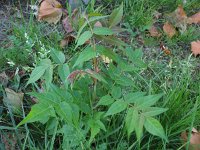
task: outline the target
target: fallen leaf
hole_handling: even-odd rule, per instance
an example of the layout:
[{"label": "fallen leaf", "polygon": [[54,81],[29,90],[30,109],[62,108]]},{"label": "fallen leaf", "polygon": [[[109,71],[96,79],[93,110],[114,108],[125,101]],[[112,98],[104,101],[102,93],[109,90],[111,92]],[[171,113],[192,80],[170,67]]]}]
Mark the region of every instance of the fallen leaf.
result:
[{"label": "fallen leaf", "polygon": [[60,46],[62,48],[63,48],[74,41],[75,41],[76,37],[73,35],[70,35],[66,36],[62,41],[61,39]]},{"label": "fallen leaf", "polygon": [[150,35],[153,37],[160,37],[161,35],[161,34],[155,26],[153,25],[149,30]]},{"label": "fallen leaf", "polygon": [[171,38],[176,34],[176,30],[172,24],[167,21],[164,25],[163,28],[163,30],[168,37]]},{"label": "fallen leaf", "polygon": [[168,19],[170,23],[171,22],[174,26],[179,28],[181,33],[185,32],[187,28],[188,17],[187,16],[182,6],[180,4],[177,9],[173,12],[168,15]]},{"label": "fallen leaf", "polygon": [[66,13],[66,18],[62,20],[63,27],[64,29],[67,33],[71,33],[73,31],[72,22],[76,20],[77,19],[75,19],[78,12],[78,9],[75,9],[72,14],[71,19],[70,18]]},{"label": "fallen leaf", "polygon": [[43,1],[42,1],[39,9],[38,16],[38,20],[42,20],[48,22],[48,23],[52,23],[57,24],[60,19],[61,19],[62,15],[62,10],[61,6],[62,7],[60,3],[58,1],[54,0],[45,0]]},{"label": "fallen leaf", "polygon": [[188,18],[188,23],[190,24],[194,23],[195,24],[199,24],[200,22],[200,12],[197,13]]},{"label": "fallen leaf", "polygon": [[6,87],[8,83],[8,79],[9,79],[5,72],[5,71],[1,73],[0,74],[0,84],[1,84],[5,87]]},{"label": "fallen leaf", "polygon": [[192,53],[196,56],[195,57],[199,54],[200,54],[200,40],[192,42],[191,43],[191,49]]},{"label": "fallen leaf", "polygon": [[175,11],[175,16],[176,14],[175,18],[176,16],[178,20],[181,21],[187,18],[187,16],[182,6],[180,4],[176,10]]},{"label": "fallen leaf", "polygon": [[73,30],[70,20],[69,16],[66,16],[66,18],[62,20],[63,27],[67,33],[71,33]]},{"label": "fallen leaf", "polygon": [[102,27],[102,25],[100,21],[97,21],[94,25],[94,27]]},{"label": "fallen leaf", "polygon": [[3,100],[4,104],[8,107],[9,106],[11,107],[14,113],[20,112],[19,111],[21,108],[22,100],[23,102],[24,93],[17,93],[11,89],[7,88],[5,88],[6,95]]},{"label": "fallen leaf", "polygon": [[[189,141],[190,141],[189,150],[200,150],[200,134],[194,127],[192,130],[191,137]],[[189,138],[188,132],[185,131],[181,133],[181,138],[185,143],[188,142],[188,136]]]}]

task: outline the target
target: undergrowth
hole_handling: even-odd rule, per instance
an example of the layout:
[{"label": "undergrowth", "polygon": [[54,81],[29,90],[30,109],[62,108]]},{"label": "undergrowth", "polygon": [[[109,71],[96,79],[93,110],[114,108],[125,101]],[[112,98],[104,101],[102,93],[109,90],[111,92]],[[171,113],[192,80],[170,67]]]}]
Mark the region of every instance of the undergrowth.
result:
[{"label": "undergrowth", "polygon": [[[152,1],[145,0],[137,1],[124,0],[122,4],[114,1],[106,2],[94,7],[89,5],[85,10],[91,16],[87,19],[84,15],[80,15],[80,27],[75,30],[76,41],[64,49],[60,48],[60,41],[64,36],[62,29],[57,26],[37,22],[32,16],[21,24],[17,22],[12,22],[13,29],[9,38],[9,43],[0,48],[0,70],[13,75],[8,81],[8,84],[1,85],[1,104],[0,111],[1,117],[0,136],[2,149],[12,144],[20,149],[97,149],[102,150],[111,149],[128,150],[137,149],[180,149],[187,145],[180,138],[181,133],[186,130],[190,132],[193,127],[199,128],[200,113],[199,96],[200,89],[199,82],[200,78],[199,59],[190,54],[188,43],[200,38],[198,25],[191,26],[185,33],[172,39],[165,37],[158,39],[149,37],[146,33],[153,23],[153,15],[155,11],[166,13],[172,12],[182,1],[178,0],[174,2],[168,0]],[[11,88],[17,92],[25,93],[23,104],[16,113],[13,106],[5,103],[8,98],[5,88]],[[197,0],[189,1],[184,7],[189,14],[199,9],[199,4]],[[172,50],[172,55],[165,55],[159,48],[161,40]],[[125,33],[120,29],[112,31],[121,21],[121,28],[126,28]],[[113,8],[111,16],[107,16],[107,7]],[[143,45],[138,41],[138,35],[145,39]],[[103,27],[93,25],[99,20]],[[163,17],[159,23],[166,22]],[[92,15],[94,9],[96,14]]]}]

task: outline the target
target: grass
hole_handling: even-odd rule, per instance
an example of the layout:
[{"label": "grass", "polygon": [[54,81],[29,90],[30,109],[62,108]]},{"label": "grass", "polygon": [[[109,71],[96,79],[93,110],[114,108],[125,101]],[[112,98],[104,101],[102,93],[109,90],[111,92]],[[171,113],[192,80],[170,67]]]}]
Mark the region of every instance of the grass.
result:
[{"label": "grass", "polygon": [[[200,99],[199,95],[200,91],[200,87],[199,83],[200,79],[199,57],[192,56],[190,50],[190,42],[200,39],[200,26],[196,25],[190,26],[186,32],[171,39],[164,36],[159,39],[152,38],[148,36],[146,31],[154,22],[153,14],[156,10],[166,15],[176,9],[178,5],[182,3],[182,0],[170,1],[172,0],[143,0],[139,1],[135,0],[124,0],[125,12],[124,23],[121,25],[129,24],[129,30],[135,33],[128,38],[131,45],[137,48],[142,48],[144,54],[143,59],[148,65],[147,69],[135,75],[133,80],[135,84],[135,91],[143,91],[149,94],[154,94],[162,92],[165,94],[162,100],[157,105],[168,109],[168,111],[158,117],[168,136],[169,142],[167,143],[156,137],[146,132],[144,134],[139,147],[139,143],[136,139],[134,133],[129,140],[123,131],[123,119],[126,114],[121,114],[111,122],[105,134],[99,134],[96,138],[96,149],[102,150],[107,149],[120,149],[118,150],[133,149],[180,149],[184,146],[180,138],[181,132],[188,130],[191,131],[192,127],[199,128],[200,120]],[[9,36],[9,41],[12,45],[7,47],[4,45],[0,50],[0,72],[10,70],[16,70],[16,67],[29,69],[38,63],[38,59],[45,57],[49,54],[49,48],[61,49],[58,42],[64,37],[63,31],[57,26],[50,26],[45,23],[38,23],[32,16],[27,20],[20,24],[20,20],[11,22],[13,29]],[[0,131],[1,138],[11,133],[18,137],[23,134],[23,139],[20,144],[20,138],[17,143],[20,149],[47,149],[49,146],[54,148],[60,144],[61,137],[55,141],[55,131],[48,137],[44,126],[37,124],[26,125],[17,130],[13,130],[22,117],[18,116],[12,114],[11,110],[3,106],[1,122]],[[192,0],[183,5],[188,15],[198,11],[200,7],[198,0]],[[159,49],[160,41],[163,41],[168,47],[173,55],[166,55]],[[30,98],[25,96],[24,107],[24,117],[33,103]],[[75,53],[79,53],[78,51],[74,52],[72,47],[64,49],[65,54],[70,58]],[[139,44],[137,35],[139,35],[145,40],[144,45]],[[20,90],[25,92],[30,90],[20,86],[16,90]],[[116,7],[120,3],[114,1],[108,4]],[[163,18],[157,21],[159,24],[163,24],[167,19]],[[20,80],[20,85],[25,85],[27,78]],[[8,65],[7,62],[12,60],[15,65]],[[10,79],[10,84],[14,85],[17,83]],[[78,138],[83,138],[79,134]],[[76,144],[70,142],[67,144]],[[6,113],[8,110],[9,114]]]}]

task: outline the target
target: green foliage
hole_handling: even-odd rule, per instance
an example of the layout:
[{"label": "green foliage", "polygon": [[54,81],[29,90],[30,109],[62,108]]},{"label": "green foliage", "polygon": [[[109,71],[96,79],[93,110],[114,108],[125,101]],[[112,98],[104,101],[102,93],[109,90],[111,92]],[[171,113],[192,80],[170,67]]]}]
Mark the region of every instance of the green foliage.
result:
[{"label": "green foliage", "polygon": [[[104,134],[108,131],[110,132],[110,123],[121,121],[111,128],[125,133],[127,132],[128,138],[136,138],[139,142],[143,135],[143,127],[151,134],[167,140],[164,130],[160,122],[154,117],[168,110],[158,107],[154,107],[164,94],[148,95],[144,92],[135,91],[135,83],[134,79],[135,75],[146,69],[147,65],[143,62],[141,49],[134,50],[120,39],[116,37],[116,34],[111,27],[115,26],[120,22],[123,15],[123,3],[119,8],[115,9],[109,17],[105,16],[101,16],[89,17],[85,19],[77,34],[75,50],[79,48],[83,51],[79,55],[72,58],[73,61],[67,61],[63,52],[52,48],[50,52],[51,61],[49,58],[41,59],[33,70],[27,83],[28,84],[34,83],[40,79],[44,80],[44,92],[40,93],[29,93],[38,99],[38,103],[34,105],[29,113],[18,125],[18,127],[24,124],[34,122],[40,122],[47,125],[45,132],[49,135],[54,135],[50,147],[52,147],[55,140],[55,136],[62,137],[62,149],[75,149],[79,148],[86,149],[90,149],[94,143],[99,143],[104,144],[97,137]],[[96,21],[108,22],[102,27],[93,27]],[[53,76],[59,75],[58,81],[53,81]],[[110,61],[106,62],[102,57],[106,58]],[[68,88],[68,84],[71,84],[71,88]],[[65,85],[59,85],[60,82]]]}]

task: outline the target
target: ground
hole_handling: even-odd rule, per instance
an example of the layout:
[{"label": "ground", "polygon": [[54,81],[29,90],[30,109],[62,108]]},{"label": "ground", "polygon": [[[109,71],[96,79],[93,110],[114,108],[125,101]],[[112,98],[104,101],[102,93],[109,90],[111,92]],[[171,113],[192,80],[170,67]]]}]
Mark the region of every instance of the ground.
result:
[{"label": "ground", "polygon": [[[200,24],[195,24],[187,25],[187,29],[183,32],[180,32],[180,26],[175,23],[175,28],[178,32],[174,37],[170,38],[163,30],[163,26],[167,21],[174,22],[173,18],[171,21],[170,13],[174,12],[179,6],[182,6],[188,17],[200,11],[200,4],[198,0],[183,2],[178,0],[174,1],[166,0],[153,0],[112,1],[98,0],[96,4],[82,5],[82,16],[84,10],[91,12],[96,15],[100,13],[105,15],[109,14],[123,2],[123,15],[122,19],[116,26],[127,30],[117,33],[116,37],[127,43],[135,52],[129,53],[116,44],[109,46],[111,43],[102,44],[101,42],[91,43],[93,47],[101,45],[106,46],[122,58],[123,62],[129,62],[121,69],[134,70],[123,74],[119,74],[120,66],[116,60],[112,60],[108,58],[103,60],[98,67],[95,67],[95,61],[100,61],[102,56],[92,60],[92,65],[88,60],[93,57],[83,55],[83,47],[87,46],[89,40],[84,42],[82,47],[76,48],[76,41],[70,40],[67,46],[61,47],[59,42],[70,37],[63,28],[62,21],[55,25],[44,22],[39,22],[28,5],[31,4],[39,4],[32,0],[15,4],[10,1],[1,1],[0,5],[0,118],[0,149],[63,149],[68,146],[72,149],[154,149],[180,149],[184,147],[188,148],[192,144],[186,144],[187,137],[181,137],[185,132],[192,133],[191,136],[198,138],[199,132],[192,129],[193,127],[199,130],[200,118],[200,107],[199,102],[200,84],[200,63],[199,56],[193,56],[191,49],[191,42],[200,40]],[[127,110],[119,113],[103,120],[101,116],[106,110],[109,104],[102,107],[97,106],[102,96],[107,94],[117,100],[126,99],[126,95],[128,91],[136,92],[143,92],[149,95],[163,94],[161,100],[156,103],[153,108],[164,108],[165,112],[155,117],[163,127],[165,133],[168,140],[161,139],[162,135],[154,130],[154,125],[151,126],[152,132],[146,126],[143,134],[141,140],[138,140],[137,128],[128,137],[125,131],[128,112],[130,112],[132,105],[127,106]],[[26,124],[17,128],[16,127],[30,111],[32,106],[39,103],[41,97],[36,94],[30,96],[29,92],[45,93],[48,88],[52,88],[49,94],[45,95],[49,101],[54,95],[50,95],[54,92],[61,97],[62,105],[58,104],[60,108],[70,113],[67,109],[77,111],[75,106],[79,106],[80,112],[78,127],[80,128],[79,132],[75,132],[73,128],[64,123],[65,121],[62,112],[56,114],[58,118],[45,117],[34,123]],[[50,65],[47,70],[51,72],[51,67],[55,69],[52,72],[52,79],[45,77],[35,81],[28,85],[33,70],[42,64],[40,60],[45,60],[43,63],[48,65],[50,59]],[[21,101],[14,105],[20,105],[23,98],[23,112],[17,113],[6,105],[5,100],[10,97],[15,97],[10,99]],[[128,77],[126,81],[119,80],[113,81],[109,80],[117,74],[123,77]],[[97,74],[102,74],[105,79],[109,84],[104,88],[105,84],[98,82],[95,88],[96,80],[103,81]],[[64,103],[63,98],[66,99],[73,97],[73,109],[68,107],[68,103]],[[161,36],[152,36],[150,30],[152,26],[156,27]],[[87,63],[85,65],[81,64],[74,67],[76,60],[82,61],[82,57]],[[69,79],[71,84],[70,88],[65,89],[65,78]],[[50,80],[60,88],[53,87],[48,87],[47,80]],[[128,59],[137,61],[133,62],[136,68],[125,68],[132,64]],[[77,24],[73,24],[74,29],[73,36],[77,35]],[[38,123],[46,120],[45,118],[50,118],[46,124]],[[66,8],[65,1],[61,1],[64,10]],[[85,73],[92,77],[91,81]],[[43,109],[49,107],[45,103]],[[46,114],[52,113],[50,108]],[[61,75],[62,66],[65,69]],[[70,74],[66,71],[70,67]],[[94,99],[93,103],[87,99]],[[101,125],[95,126],[97,121]],[[120,110],[124,108],[115,106]],[[86,99],[87,103],[81,103]],[[157,129],[161,127],[157,123]],[[65,94],[65,90],[70,92]],[[120,101],[120,106],[124,103]],[[107,24],[103,21],[102,25]],[[135,58],[136,55],[141,59]],[[100,133],[96,136],[95,132]],[[97,91],[93,92],[96,87]],[[103,131],[105,127],[107,131]]]}]

